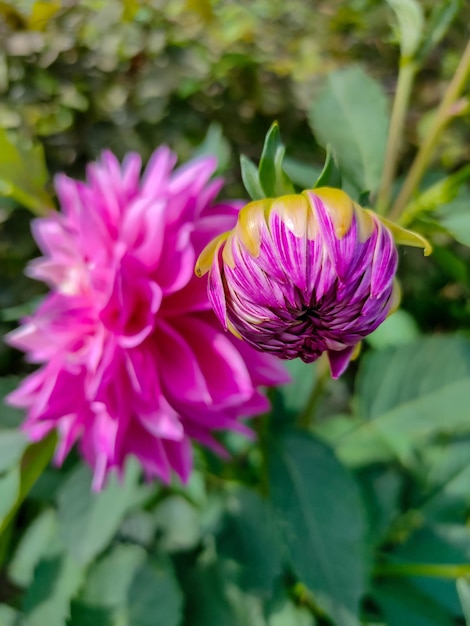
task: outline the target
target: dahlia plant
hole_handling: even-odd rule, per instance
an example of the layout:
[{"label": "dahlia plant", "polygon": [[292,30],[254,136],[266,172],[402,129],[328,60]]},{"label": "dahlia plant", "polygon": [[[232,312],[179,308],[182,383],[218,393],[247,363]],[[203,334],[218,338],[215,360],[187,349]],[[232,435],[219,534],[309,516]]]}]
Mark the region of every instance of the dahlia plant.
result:
[{"label": "dahlia plant", "polygon": [[[451,173],[428,172],[435,146],[448,123],[469,110],[463,93],[470,73],[470,44],[466,47],[413,161],[399,160],[414,77],[432,47],[442,37],[462,2],[451,0],[433,9],[427,21],[417,0],[387,0],[396,13],[401,52],[399,78],[389,120],[387,96],[380,84],[357,66],[333,71],[305,114],[326,156],[323,170],[314,165],[317,148],[312,140],[310,164],[287,159],[276,121],[268,132],[258,165],[242,155],[239,200],[230,200],[213,150],[206,151],[215,135],[228,153],[222,133],[212,128],[200,153],[177,167],[177,156],[167,145],[156,148],[143,171],[140,155],[130,152],[121,161],[107,149],[87,167],[82,181],[61,173],[54,178],[58,211],[44,184],[47,171],[36,146],[17,145],[0,129],[0,193],[36,212],[31,231],[42,256],[28,263],[26,275],[45,284],[42,300],[30,299],[17,326],[18,307],[0,308],[0,322],[9,328],[5,341],[26,356],[7,351],[14,375],[0,381],[9,392],[0,429],[0,626],[318,626],[452,626],[469,617],[470,370],[468,253],[452,240],[470,247],[468,165],[453,164]],[[186,3],[215,34],[222,3]],[[147,32],[152,11],[138,2],[126,2],[124,13]],[[38,1],[36,19],[70,9]],[[0,7],[22,31],[29,23],[19,12]],[[141,52],[132,61],[129,77],[149,61]],[[256,12],[248,16],[247,42],[256,45],[250,28]],[[24,46],[23,31],[10,49]],[[170,48],[182,48],[179,34]],[[193,36],[197,21],[187,20]]]}]

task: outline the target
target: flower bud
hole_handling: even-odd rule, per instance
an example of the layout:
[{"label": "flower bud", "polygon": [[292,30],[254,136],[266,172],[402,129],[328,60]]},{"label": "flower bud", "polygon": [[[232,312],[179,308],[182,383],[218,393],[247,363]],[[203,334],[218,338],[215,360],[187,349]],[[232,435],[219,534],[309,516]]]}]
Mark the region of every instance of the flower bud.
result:
[{"label": "flower bud", "polygon": [[332,377],[336,378],[343,373],[360,341],[379,326],[398,303],[398,295],[394,280],[398,257],[395,241],[425,248],[425,253],[430,253],[430,246],[422,237],[380,218],[373,212],[362,208],[345,193],[336,189],[323,187],[277,198],[251,202],[240,211],[235,228],[212,241],[201,253],[195,271],[200,277],[209,270],[208,293],[213,309],[224,327],[258,350],[276,355],[284,360],[299,357],[305,362],[314,362],[324,351],[328,355]]}]

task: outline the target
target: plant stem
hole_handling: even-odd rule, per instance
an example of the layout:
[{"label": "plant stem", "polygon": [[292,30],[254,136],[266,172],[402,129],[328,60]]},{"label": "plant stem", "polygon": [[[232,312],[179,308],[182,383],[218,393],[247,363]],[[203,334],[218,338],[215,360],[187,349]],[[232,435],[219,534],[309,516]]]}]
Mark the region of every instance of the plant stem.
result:
[{"label": "plant stem", "polygon": [[436,114],[434,121],[427,135],[418,151],[399,194],[389,215],[390,219],[397,220],[404,210],[415,190],[419,184],[443,130],[453,116],[452,107],[455,103],[464,87],[470,72],[470,40],[465,49],[453,78],[449,84]]},{"label": "plant stem", "polygon": [[313,414],[317,404],[323,393],[325,385],[329,377],[329,370],[328,363],[324,355],[317,362],[317,375],[304,408],[300,414],[298,420],[298,425],[302,428],[307,428],[311,425]]},{"label": "plant stem", "polygon": [[381,576],[417,577],[447,578],[454,579],[470,574],[470,564],[437,564],[415,563],[385,563],[378,566],[375,570],[375,574]]},{"label": "plant stem", "polygon": [[397,161],[402,141],[405,120],[412,89],[417,69],[416,63],[410,59],[401,59],[395,95],[393,103],[390,125],[387,142],[382,179],[378,194],[376,209],[379,214],[385,214],[390,202],[391,191],[397,168]]}]

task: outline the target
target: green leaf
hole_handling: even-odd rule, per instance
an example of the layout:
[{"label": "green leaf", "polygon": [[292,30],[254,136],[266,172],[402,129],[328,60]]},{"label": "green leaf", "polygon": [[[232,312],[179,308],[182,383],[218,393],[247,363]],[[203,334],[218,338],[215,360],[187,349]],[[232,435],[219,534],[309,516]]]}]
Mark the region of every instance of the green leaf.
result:
[{"label": "green leaf", "polygon": [[326,150],[326,155],[324,167],[314,185],[315,188],[326,186],[340,188],[341,186],[341,175],[336,163],[336,162],[331,145],[327,145]]},{"label": "green leaf", "polygon": [[125,606],[128,593],[133,580],[138,570],[146,560],[146,553],[140,546],[130,545],[116,545],[107,555],[92,566],[86,581],[81,597],[87,605],[111,609],[117,609]]},{"label": "green leaf", "polygon": [[417,339],[419,335],[419,328],[413,317],[403,309],[399,309],[394,314],[389,317],[372,333],[367,338],[367,342],[376,349],[384,348],[390,346],[397,346],[409,343]]},{"label": "green leaf", "polygon": [[294,193],[294,188],[291,182],[283,170],[283,161],[285,152],[285,148],[281,141],[278,123],[274,122],[266,135],[263,149],[259,165],[259,181],[264,193],[264,197],[274,197]]},{"label": "green leaf", "polygon": [[105,609],[98,607],[91,607],[79,601],[72,601],[70,613],[70,618],[67,622],[67,626],[119,626],[112,613]]},{"label": "green leaf", "polygon": [[20,382],[20,378],[17,376],[6,376],[0,378],[0,398],[2,398],[2,403],[0,411],[0,422],[2,428],[18,428],[24,419],[24,411],[6,404],[4,400],[5,396],[17,388]]},{"label": "green leaf", "polygon": [[71,473],[64,482],[59,492],[58,504],[59,533],[67,549],[79,562],[84,564],[88,563],[108,545],[118,529],[127,511],[135,505],[135,496],[139,475],[139,469],[136,463],[128,463],[122,483],[115,475],[110,476],[107,486],[100,493],[92,493],[91,488],[91,473],[88,467],[80,466]]},{"label": "green leaf", "polygon": [[297,415],[302,412],[306,405],[313,387],[317,383],[318,373],[318,367],[316,363],[307,364],[299,359],[287,361],[284,364],[292,379],[291,382],[279,388],[283,401],[283,407],[286,411]]},{"label": "green leaf", "polygon": [[441,205],[435,215],[440,225],[444,227],[458,242],[466,246],[470,246],[470,217],[468,208],[470,201],[470,194],[463,192],[456,199],[449,203]]},{"label": "green leaf", "polygon": [[[470,375],[470,341],[458,336],[449,335],[447,336],[425,337],[409,345],[386,349],[370,353],[362,360],[357,383],[357,396],[359,413],[365,418],[371,420],[401,405],[407,405],[413,401],[454,383],[466,380]],[[450,411],[446,411],[447,418]]]},{"label": "green leaf", "polygon": [[238,578],[240,585],[243,589],[268,595],[272,593],[274,580],[281,575],[282,569],[280,547],[273,524],[271,511],[268,503],[255,492],[245,488],[238,488],[228,495],[227,512],[224,518],[222,532],[218,538],[217,543],[219,554],[236,562],[240,568]]},{"label": "green leaf", "polygon": [[42,560],[36,567],[33,580],[24,597],[23,606],[28,626],[63,626],[70,613],[70,600],[77,592],[83,580],[84,571],[82,567],[71,558],[66,555],[52,559]]},{"label": "green leaf", "polygon": [[62,9],[62,0],[36,0],[33,5],[31,13],[28,19],[28,28],[31,29],[41,30],[45,29],[50,20]]},{"label": "green leaf", "polygon": [[470,496],[470,442],[465,440],[458,441],[438,441],[435,445],[422,449],[421,456],[423,468],[423,493],[424,503],[421,510],[428,519],[449,522],[459,520],[466,521],[467,502]]},{"label": "green leaf", "polygon": [[[397,547],[393,553],[392,567],[395,563],[400,567],[409,567],[409,579],[411,584],[448,614],[460,617],[461,609],[455,586],[455,581],[461,569],[468,569],[470,554],[470,530],[463,525],[451,524],[427,524],[409,535],[406,541]],[[448,572],[447,577],[443,576],[439,577],[439,570]]]},{"label": "green leaf", "polygon": [[86,607],[103,610],[113,616],[113,623],[117,623],[121,626],[179,626],[182,609],[182,598],[180,590],[169,563],[164,565],[148,558],[145,550],[139,546],[131,545],[117,545],[102,559],[92,566],[80,599],[83,604],[82,611]]},{"label": "green leaf", "polygon": [[20,480],[21,482],[19,466],[14,466],[0,476],[0,520],[6,519],[11,509],[14,507],[20,487]]},{"label": "green leaf", "polygon": [[227,590],[230,603],[233,608],[237,626],[267,626],[263,611],[263,603],[259,597],[251,594],[245,593],[234,585],[229,585]]},{"label": "green leaf", "polygon": [[373,599],[380,607],[385,617],[387,626],[451,626],[455,623],[449,614],[428,596],[414,587],[407,581],[381,581],[374,590]]},{"label": "green leaf", "polygon": [[315,603],[330,615],[332,619],[343,626],[357,626],[359,605],[364,589],[366,569],[364,538],[365,531],[363,506],[354,480],[335,457],[331,449],[307,433],[292,431],[270,441],[269,474],[271,497],[276,519],[283,536],[286,551],[294,571],[301,580],[313,593]]},{"label": "green leaf", "polygon": [[465,618],[466,625],[470,626],[470,584],[468,579],[463,577],[458,579],[456,584],[458,593],[462,607]]},{"label": "green leaf", "polygon": [[411,59],[415,54],[421,42],[424,24],[424,17],[422,8],[418,0],[386,0],[395,13],[397,20],[397,37],[400,43],[401,56],[406,59]]},{"label": "green leaf", "polygon": [[9,566],[8,573],[11,580],[18,585],[23,587],[27,587],[32,583],[35,568],[41,559],[47,552],[50,546],[57,534],[57,518],[55,513],[52,509],[48,509],[39,515],[28,527],[25,532]]},{"label": "green leaf", "polygon": [[358,377],[356,406],[361,417],[370,421],[343,438],[349,440],[349,446],[354,445],[354,438],[362,431],[370,431],[376,434],[404,465],[414,464],[416,451],[431,438],[443,433],[452,434],[469,431],[468,408],[470,404],[470,342],[456,337],[436,337],[424,339],[393,350],[383,350],[370,354],[363,360]]},{"label": "green leaf", "polygon": [[42,214],[52,207],[53,203],[45,188],[49,178],[44,159],[42,147],[38,144],[27,143],[18,139],[16,143],[12,141],[6,131],[0,127],[0,196],[10,197],[36,213]]},{"label": "green leaf", "polygon": [[3,533],[18,509],[43,471],[50,461],[56,444],[56,437],[55,433],[51,433],[42,440],[27,447],[23,455],[20,466],[9,471],[19,472],[19,483],[17,486],[16,497],[14,501],[9,503],[9,507],[4,506],[0,515],[0,535]]},{"label": "green leaf", "polygon": [[207,560],[204,555],[196,563],[189,566],[184,564],[180,570],[180,574],[183,581],[183,589],[185,597],[186,615],[191,618],[185,621],[185,626],[239,626],[232,606],[227,595],[226,584],[226,573],[222,567],[222,563],[213,559]]},{"label": "green leaf", "polygon": [[200,517],[196,508],[183,497],[175,495],[165,498],[156,508],[154,514],[154,520],[159,531],[162,535],[160,542],[160,546],[167,552],[187,550],[197,545],[201,537],[201,526]]},{"label": "green leaf", "polygon": [[16,610],[9,606],[4,604],[0,604],[0,622],[1,626],[18,626],[20,623],[19,619],[19,615]]},{"label": "green leaf", "polygon": [[368,543],[379,547],[385,539],[389,539],[387,535],[393,522],[395,522],[400,510],[401,498],[403,494],[403,479],[398,470],[393,467],[381,465],[370,465],[354,474],[358,480],[368,519]]},{"label": "green leaf", "polygon": [[28,445],[28,441],[23,433],[20,431],[12,429],[0,429],[0,473],[8,469],[15,464],[19,462],[25,450]]},{"label": "green leaf", "polygon": [[244,155],[240,155],[240,161],[242,180],[246,190],[252,200],[264,199],[265,195],[260,183],[258,171],[256,166],[249,158]]},{"label": "green leaf", "polygon": [[225,172],[230,162],[231,150],[229,143],[223,134],[222,127],[216,123],[211,123],[209,127],[206,135],[202,143],[197,148],[194,153],[194,157],[207,156],[215,156],[217,159],[217,172]]},{"label": "green leaf", "polygon": [[457,207],[459,202],[468,204],[469,200],[468,194],[463,191],[461,192],[463,186],[470,176],[470,165],[462,168],[457,172],[442,179],[426,189],[414,200],[408,205],[399,222],[405,226],[412,224],[414,220],[422,216],[423,214],[438,210],[436,217],[440,215],[445,215],[449,210],[452,211],[453,200],[457,199]]},{"label": "green leaf", "polygon": [[128,626],[178,626],[181,622],[183,604],[181,591],[171,570],[149,560],[138,569],[129,590],[127,598],[128,610]]},{"label": "green leaf", "polygon": [[367,189],[374,193],[379,186],[383,166],[388,128],[388,102],[380,84],[370,77],[360,67],[354,66],[330,73],[325,88],[314,102],[310,111],[309,120],[318,141],[325,147],[330,144],[337,157],[341,173],[354,185],[358,192]]},{"label": "green leaf", "polygon": [[287,602],[284,604],[271,614],[268,622],[268,626],[315,626],[315,619],[311,613],[306,609],[295,605],[291,602]]}]

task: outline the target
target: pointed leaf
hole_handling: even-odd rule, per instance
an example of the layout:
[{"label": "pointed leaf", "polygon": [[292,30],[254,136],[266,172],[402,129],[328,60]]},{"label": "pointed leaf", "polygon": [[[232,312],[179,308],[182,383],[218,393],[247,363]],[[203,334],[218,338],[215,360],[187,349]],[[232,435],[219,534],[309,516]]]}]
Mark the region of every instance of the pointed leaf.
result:
[{"label": "pointed leaf", "polygon": [[259,165],[259,180],[265,197],[275,197],[292,193],[294,192],[294,187],[282,168],[285,151],[285,148],[281,141],[278,123],[274,121],[266,136],[264,145]]},{"label": "pointed leaf", "polygon": [[324,167],[313,187],[315,188],[322,187],[332,187],[341,188],[341,175],[336,163],[331,145],[328,144],[326,148],[326,155]]},{"label": "pointed leaf", "polygon": [[194,153],[194,157],[203,156],[215,156],[217,159],[217,172],[224,172],[227,168],[230,161],[231,151],[230,144],[224,136],[223,133],[222,128],[219,124],[213,123],[209,127],[206,135],[202,143],[197,148]]},{"label": "pointed leaf", "polygon": [[242,154],[240,158],[241,173],[244,186],[249,195],[252,200],[264,199],[265,195],[259,180],[258,170],[256,166],[249,158]]},{"label": "pointed leaf", "polygon": [[15,498],[13,502],[9,502],[9,508],[5,506],[0,515],[0,535],[3,533],[18,509],[37,480],[51,460],[56,443],[56,437],[55,433],[51,433],[41,441],[29,445],[26,449],[23,455],[20,466],[14,470],[18,470],[19,482]]}]

